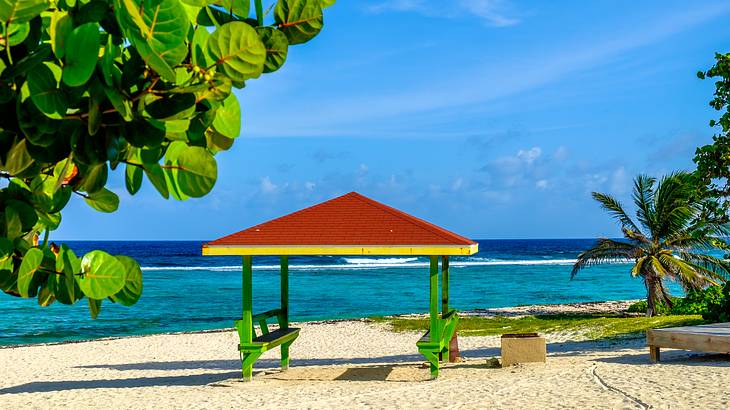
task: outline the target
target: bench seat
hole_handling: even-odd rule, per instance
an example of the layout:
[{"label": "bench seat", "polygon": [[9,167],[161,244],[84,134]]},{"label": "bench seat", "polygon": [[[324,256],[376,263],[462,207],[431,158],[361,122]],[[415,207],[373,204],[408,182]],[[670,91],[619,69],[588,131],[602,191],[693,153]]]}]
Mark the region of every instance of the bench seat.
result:
[{"label": "bench seat", "polygon": [[289,328],[287,329],[277,329],[254,338],[250,344],[246,343],[239,344],[239,350],[247,352],[255,351],[259,352],[263,352],[291,341],[297,338],[300,331],[300,328]]}]

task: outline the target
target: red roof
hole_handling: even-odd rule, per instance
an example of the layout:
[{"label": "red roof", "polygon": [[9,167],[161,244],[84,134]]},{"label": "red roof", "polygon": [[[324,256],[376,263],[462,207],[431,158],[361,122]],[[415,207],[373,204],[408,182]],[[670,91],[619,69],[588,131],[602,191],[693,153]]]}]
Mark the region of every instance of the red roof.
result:
[{"label": "red roof", "polygon": [[341,245],[474,245],[474,241],[366,197],[355,192],[344,195],[212,241],[208,245]]}]

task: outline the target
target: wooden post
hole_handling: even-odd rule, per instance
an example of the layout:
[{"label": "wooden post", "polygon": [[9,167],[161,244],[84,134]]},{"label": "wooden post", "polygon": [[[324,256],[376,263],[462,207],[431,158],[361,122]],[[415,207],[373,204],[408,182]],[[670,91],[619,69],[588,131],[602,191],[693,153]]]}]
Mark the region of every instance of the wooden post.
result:
[{"label": "wooden post", "polygon": [[[441,256],[441,300],[442,304],[441,309],[441,318],[444,319],[444,316],[448,313],[449,285],[448,256]],[[439,358],[442,362],[444,360],[449,360],[449,351],[450,347],[448,342],[446,344],[444,351],[439,353]]]},{"label": "wooden post", "polygon": [[655,363],[660,361],[660,348],[656,346],[651,346],[650,344],[649,348],[650,352],[650,360]]},{"label": "wooden post", "polygon": [[[440,340],[440,319],[438,313],[438,273],[439,271],[438,256],[431,256],[430,259],[430,341],[438,343]],[[431,363],[431,377],[434,378],[438,377],[438,360],[436,360],[436,364]]]},{"label": "wooden post", "polygon": [[[252,309],[252,256],[243,256],[242,279],[242,304],[243,308],[242,317],[242,333],[241,342],[251,344],[253,336]],[[254,363],[243,365],[242,374],[243,379],[250,381],[252,377],[252,369]]]},{"label": "wooden post", "polygon": [[[289,329],[288,308],[288,256],[280,256],[280,289],[282,320],[280,324],[282,329]],[[281,345],[281,367],[283,371],[289,368],[289,349],[290,343],[285,343]]]}]

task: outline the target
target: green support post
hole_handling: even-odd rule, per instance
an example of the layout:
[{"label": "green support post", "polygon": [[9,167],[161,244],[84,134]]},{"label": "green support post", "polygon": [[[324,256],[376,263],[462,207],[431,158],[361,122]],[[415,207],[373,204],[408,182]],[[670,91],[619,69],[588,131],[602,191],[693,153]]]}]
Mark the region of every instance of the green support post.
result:
[{"label": "green support post", "polygon": [[[241,342],[250,344],[253,338],[252,307],[252,256],[243,256],[242,279],[242,304],[243,308],[242,317]],[[257,358],[245,357],[242,363],[242,376],[244,380],[250,381],[252,377],[253,362]]]},{"label": "green support post", "polygon": [[[280,324],[282,329],[289,329],[288,308],[288,256],[280,256],[280,288],[282,320]],[[291,342],[282,344],[281,349],[281,367],[283,371],[289,368],[289,347]]]},{"label": "green support post", "polygon": [[[449,310],[448,304],[449,298],[449,260],[448,256],[442,256],[441,270],[442,274],[442,290],[441,288],[442,298],[441,316],[444,320],[444,316],[448,314]],[[442,360],[449,361],[450,354],[449,349],[450,341],[445,341],[445,349],[441,355]]]},{"label": "green support post", "polygon": [[[440,320],[438,312],[438,277],[439,269],[438,256],[431,256],[430,259],[430,340],[437,343],[440,339]],[[431,376],[433,378],[437,378],[439,372],[438,357],[435,358],[435,363],[431,362],[430,366]]]}]

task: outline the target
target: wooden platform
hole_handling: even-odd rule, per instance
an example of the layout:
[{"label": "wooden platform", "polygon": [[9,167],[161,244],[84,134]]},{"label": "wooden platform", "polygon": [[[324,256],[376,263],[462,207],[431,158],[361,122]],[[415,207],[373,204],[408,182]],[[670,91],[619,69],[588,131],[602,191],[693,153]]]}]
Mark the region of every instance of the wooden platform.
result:
[{"label": "wooden platform", "polygon": [[703,352],[722,353],[730,353],[730,322],[704,325],[647,330],[647,344],[650,350],[650,357],[652,361],[656,362],[660,360],[660,348],[671,348]]}]

